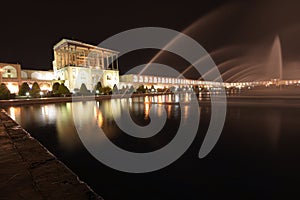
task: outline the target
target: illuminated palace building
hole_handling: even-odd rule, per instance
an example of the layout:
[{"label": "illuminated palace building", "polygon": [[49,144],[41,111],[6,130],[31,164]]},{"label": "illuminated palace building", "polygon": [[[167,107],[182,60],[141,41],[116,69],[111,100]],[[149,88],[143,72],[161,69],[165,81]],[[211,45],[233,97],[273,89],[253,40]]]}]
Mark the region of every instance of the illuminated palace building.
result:
[{"label": "illuminated palace building", "polygon": [[108,86],[112,88],[116,83],[117,86],[119,82],[118,59],[118,52],[112,50],[106,49],[76,41],[64,39],[54,46],[54,56],[53,67],[55,78],[58,80],[64,80],[66,85],[72,92],[75,88],[79,88],[83,82],[89,90],[92,90],[95,85],[99,82],[101,82],[103,86]]},{"label": "illuminated palace building", "polygon": [[[234,83],[225,83],[205,81],[193,80],[180,78],[132,74],[127,74],[119,77],[118,52],[113,50],[103,48],[80,42],[72,40],[64,39],[55,45],[53,49],[54,53],[53,70],[44,71],[36,70],[23,70],[19,64],[0,63],[0,82],[6,84],[11,93],[17,93],[21,84],[26,81],[30,86],[36,81],[39,85],[41,90],[48,91],[52,90],[52,84],[58,81],[62,82],[72,91],[79,88],[84,83],[89,90],[93,90],[94,86],[99,82],[104,86],[112,87],[116,85],[120,88],[133,86],[136,88],[141,85],[147,86],[149,89],[152,85],[156,88],[169,88],[173,85],[175,88],[182,87],[186,87],[191,88],[195,85],[200,85],[212,88],[220,86],[231,87],[245,87],[259,85],[264,85],[273,84],[268,81]],[[299,80],[291,80],[287,81],[281,80],[276,84],[292,84],[299,83]]]}]

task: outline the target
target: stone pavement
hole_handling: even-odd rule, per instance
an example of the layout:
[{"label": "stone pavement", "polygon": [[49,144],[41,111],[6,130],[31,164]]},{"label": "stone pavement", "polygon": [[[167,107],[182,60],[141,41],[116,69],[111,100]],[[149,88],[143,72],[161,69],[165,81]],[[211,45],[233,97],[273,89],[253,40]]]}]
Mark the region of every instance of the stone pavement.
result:
[{"label": "stone pavement", "polygon": [[43,147],[38,141],[33,138],[3,111],[1,111],[0,114],[0,199],[50,199],[103,199],[94,192],[84,183],[79,180],[78,177],[54,156]]}]

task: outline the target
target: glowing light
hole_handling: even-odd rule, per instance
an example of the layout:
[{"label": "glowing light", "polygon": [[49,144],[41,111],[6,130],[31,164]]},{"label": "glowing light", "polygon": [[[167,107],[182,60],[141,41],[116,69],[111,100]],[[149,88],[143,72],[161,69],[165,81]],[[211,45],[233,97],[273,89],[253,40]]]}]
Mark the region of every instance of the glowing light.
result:
[{"label": "glowing light", "polygon": [[103,123],[103,119],[102,112],[96,107],[94,107],[94,116],[97,123],[98,127],[102,127]]},{"label": "glowing light", "polygon": [[13,120],[16,120],[15,109],[14,107],[10,107],[9,112],[10,110],[10,115]]},{"label": "glowing light", "polygon": [[40,88],[41,90],[48,91],[52,90],[52,89],[49,85],[45,84],[43,84]]},{"label": "glowing light", "polygon": [[12,93],[17,93],[19,90],[18,86],[11,83],[9,83],[8,82],[7,87],[10,91]]},{"label": "glowing light", "polygon": [[101,112],[100,110],[97,116],[98,121],[97,119],[98,125],[100,127],[102,127],[103,123],[103,117]]},{"label": "glowing light", "polygon": [[189,96],[187,94],[185,97],[185,102],[188,102],[189,100]]},{"label": "glowing light", "polygon": [[150,104],[149,103],[145,103],[145,119],[148,119],[149,115],[150,108]]},{"label": "glowing light", "polygon": [[162,97],[160,96],[158,96],[158,100],[157,101],[158,103],[162,103],[163,101],[162,102]]}]

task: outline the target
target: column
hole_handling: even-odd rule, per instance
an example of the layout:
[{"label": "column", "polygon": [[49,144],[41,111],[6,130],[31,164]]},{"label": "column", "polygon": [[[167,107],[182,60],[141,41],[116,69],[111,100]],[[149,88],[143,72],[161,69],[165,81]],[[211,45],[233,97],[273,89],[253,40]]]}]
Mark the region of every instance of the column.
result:
[{"label": "column", "polygon": [[66,58],[65,53],[65,49],[63,47],[62,52],[63,59],[63,63],[62,67],[65,67],[65,63],[67,62],[65,62],[66,60],[65,56]]},{"label": "column", "polygon": [[111,64],[113,70],[114,68],[114,55],[111,56],[111,62],[112,60]]},{"label": "column", "polygon": [[108,69],[109,65],[109,60],[107,55],[106,57],[106,62],[107,64],[106,69]]},{"label": "column", "polygon": [[99,53],[97,52],[95,52],[95,58],[94,58],[95,60],[95,64],[97,68],[100,66]]},{"label": "column", "polygon": [[118,71],[118,56],[116,54],[116,68]]},{"label": "column", "polygon": [[69,67],[70,63],[69,61],[70,59],[69,49],[67,45],[66,50],[66,55],[67,53],[66,57],[67,55],[66,63]]},{"label": "column", "polygon": [[74,60],[75,66],[78,66],[77,58],[77,54],[76,45],[75,48],[75,54],[74,52],[75,58]]},{"label": "column", "polygon": [[102,69],[105,69],[104,62],[104,54],[102,50],[101,52],[101,59],[102,65]]},{"label": "column", "polygon": [[60,68],[62,68],[62,53],[60,49],[59,53],[60,63]]}]

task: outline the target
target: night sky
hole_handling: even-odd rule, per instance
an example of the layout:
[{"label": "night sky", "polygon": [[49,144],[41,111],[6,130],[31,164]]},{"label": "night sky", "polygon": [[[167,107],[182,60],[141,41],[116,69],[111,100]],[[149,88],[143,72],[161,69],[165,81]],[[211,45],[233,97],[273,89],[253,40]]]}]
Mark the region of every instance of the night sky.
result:
[{"label": "night sky", "polygon": [[[73,39],[96,45],[107,38],[122,31],[134,28],[150,26],[170,28],[178,31],[182,31],[194,23],[195,27],[185,33],[195,39],[210,52],[232,45],[242,45],[246,46],[242,51],[248,51],[247,45],[257,44],[263,46],[269,46],[276,34],[280,34],[282,42],[284,58],[289,61],[298,61],[298,50],[300,46],[300,11],[300,4],[296,1],[250,1],[241,3],[237,1],[218,1],[214,0],[208,1],[138,1],[92,1],[88,0],[80,1],[61,0],[43,1],[30,1],[10,1],[1,2],[1,10],[0,14],[1,24],[0,51],[0,62],[20,63],[24,69],[52,69],[53,51],[53,46],[63,38]],[[149,61],[156,52],[149,52],[141,59],[138,51],[136,56],[132,55],[129,60],[120,60],[121,72],[128,69],[135,64],[143,63]],[[216,58],[216,62],[229,59],[231,55],[225,58]],[[243,52],[239,50],[233,54]]]}]

